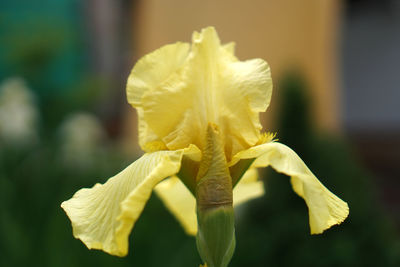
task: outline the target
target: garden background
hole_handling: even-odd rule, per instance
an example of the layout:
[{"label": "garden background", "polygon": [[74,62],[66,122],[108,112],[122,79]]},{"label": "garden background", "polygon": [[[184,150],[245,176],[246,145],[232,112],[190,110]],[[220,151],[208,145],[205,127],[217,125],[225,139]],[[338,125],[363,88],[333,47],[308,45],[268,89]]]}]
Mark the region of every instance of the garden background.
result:
[{"label": "garden background", "polygon": [[5,0],[0,3],[0,266],[197,266],[201,263],[195,247],[195,239],[186,235],[156,195],[152,196],[130,237],[130,251],[126,258],[117,258],[98,251],[90,251],[80,241],[73,238],[70,222],[60,207],[61,202],[71,197],[78,189],[105,181],[142,155],[137,143],[136,113],[126,102],[125,84],[131,68],[141,56],[167,43],[189,41],[192,31],[211,25],[215,26],[223,42],[235,41],[237,55],[241,60],[260,57],[270,62],[274,84],[274,91],[271,106],[262,120],[266,130],[276,132],[279,140],[293,148],[327,187],[350,205],[350,215],[344,223],[316,236],[309,235],[307,205],[292,191],[288,178],[267,169],[262,173],[267,195],[236,208],[237,249],[229,266],[400,266],[400,88],[399,64],[400,58],[400,4],[395,0],[358,0],[263,1],[105,0],[36,0]]}]

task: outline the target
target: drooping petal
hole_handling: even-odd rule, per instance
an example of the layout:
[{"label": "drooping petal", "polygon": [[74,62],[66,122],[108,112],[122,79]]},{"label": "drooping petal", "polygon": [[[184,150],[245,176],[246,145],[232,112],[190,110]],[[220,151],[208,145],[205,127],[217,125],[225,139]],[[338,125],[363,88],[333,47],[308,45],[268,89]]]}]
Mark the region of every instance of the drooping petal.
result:
[{"label": "drooping petal", "polygon": [[62,207],[65,211],[72,222],[73,232],[74,236],[82,241],[90,249],[100,249],[113,255],[124,256],[128,253],[128,237],[136,221],[140,215],[156,184],[165,178],[175,174],[179,171],[182,157],[184,153],[194,153],[199,150],[193,146],[186,149],[174,151],[160,151],[146,154],[133,163],[120,173],[113,177],[103,184],[97,184],[93,187],[89,189],[85,188],[80,190],[70,199],[62,203]]},{"label": "drooping petal", "polygon": [[[201,149],[205,146],[205,136],[208,123],[214,123],[220,127],[222,134],[226,137],[225,148],[228,161],[237,152],[255,145],[259,140],[261,126],[259,122],[258,113],[266,110],[270,100],[272,89],[271,75],[268,64],[260,58],[241,62],[234,55],[234,44],[222,45],[214,28],[210,27],[193,34],[191,50],[188,54],[172,49],[167,53],[177,54],[177,63],[171,64],[169,73],[151,84],[143,82],[142,74],[147,67],[152,74],[153,64],[141,64],[139,68],[141,72],[133,71],[128,82],[128,97],[133,105],[141,109],[139,116],[141,128],[151,133],[154,139],[161,140],[167,148],[172,150],[184,148],[193,143]],[[148,60],[142,58],[143,62]],[[144,134],[141,139],[146,138]]]},{"label": "drooping petal", "polygon": [[349,211],[347,203],[337,197],[321,184],[296,153],[288,147],[282,144],[275,142],[270,142],[265,144],[259,145],[238,153],[228,165],[232,166],[242,159],[257,158],[251,167],[265,167],[270,166],[281,173],[291,176],[291,181],[294,191],[305,200],[309,210],[309,221],[312,234],[318,234],[336,224],[340,224],[348,215]]},{"label": "drooping petal", "polygon": [[187,234],[192,235],[196,235],[197,231],[196,201],[194,197],[191,193],[179,179],[175,176],[161,182],[155,187],[155,191],[169,210],[176,218],[180,223],[184,229]]},{"label": "drooping petal", "polygon": [[[174,176],[159,183],[155,188],[157,194],[169,210],[181,224],[187,234],[195,236],[197,232],[196,200],[192,194],[178,178]],[[258,180],[258,177],[256,169],[249,169],[244,175],[233,191],[233,203],[234,207],[254,198],[261,196],[264,192],[264,188],[262,182]]]},{"label": "drooping petal", "polygon": [[234,206],[236,206],[255,198],[260,197],[264,194],[264,185],[262,181],[258,179],[258,171],[254,168],[250,168],[243,176],[239,182],[235,187],[233,191],[233,202]]}]

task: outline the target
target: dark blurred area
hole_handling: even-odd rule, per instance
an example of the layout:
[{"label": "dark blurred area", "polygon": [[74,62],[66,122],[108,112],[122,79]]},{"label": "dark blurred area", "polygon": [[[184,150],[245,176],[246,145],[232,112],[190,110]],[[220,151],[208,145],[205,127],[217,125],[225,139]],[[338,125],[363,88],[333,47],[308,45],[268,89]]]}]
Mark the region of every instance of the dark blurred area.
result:
[{"label": "dark blurred area", "polygon": [[60,207],[61,202],[71,197],[78,189],[106,181],[141,155],[137,143],[135,114],[125,100],[125,84],[131,68],[138,58],[167,42],[188,41],[192,31],[208,25],[215,25],[224,42],[235,41],[240,59],[248,59],[258,53],[270,63],[274,80],[274,96],[269,117],[264,118],[266,129],[276,131],[279,141],[293,147],[325,186],[349,204],[350,216],[343,224],[315,237],[309,234],[307,206],[292,190],[288,178],[267,169],[262,173],[267,195],[237,208],[237,248],[230,266],[400,266],[400,104],[400,77],[397,64],[400,60],[400,4],[397,0],[331,1],[310,1],[306,4],[291,0],[279,1],[230,2],[228,10],[227,1],[199,3],[175,0],[167,4],[161,0],[97,0],[78,1],[74,0],[0,1],[0,266],[197,266],[201,263],[197,252],[194,238],[187,236],[155,195],[151,198],[130,237],[130,252],[126,258],[117,258],[98,251],[90,251],[80,241],[73,238],[70,222]]},{"label": "dark blurred area", "polygon": [[397,102],[400,98],[400,90],[398,85],[400,81],[398,63],[400,59],[400,2],[391,0],[377,1],[370,0],[366,1],[358,1],[354,0],[349,2],[343,29],[342,59],[343,63],[343,119],[345,130],[353,145],[358,151],[360,157],[368,168],[376,177],[375,181],[380,190],[379,197],[385,204],[385,208],[394,216],[399,226],[400,222],[400,123],[400,106]]}]

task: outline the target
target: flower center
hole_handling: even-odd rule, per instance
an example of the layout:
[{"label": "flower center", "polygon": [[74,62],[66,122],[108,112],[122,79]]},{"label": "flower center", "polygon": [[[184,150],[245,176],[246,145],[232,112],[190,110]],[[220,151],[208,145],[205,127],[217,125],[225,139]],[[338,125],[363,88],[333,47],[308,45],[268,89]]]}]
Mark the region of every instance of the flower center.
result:
[{"label": "flower center", "polygon": [[226,160],[221,136],[217,126],[213,124],[209,124],[207,129],[206,146],[204,150],[198,173],[196,179],[196,196],[198,209],[209,209],[224,206],[232,207],[232,182]]}]

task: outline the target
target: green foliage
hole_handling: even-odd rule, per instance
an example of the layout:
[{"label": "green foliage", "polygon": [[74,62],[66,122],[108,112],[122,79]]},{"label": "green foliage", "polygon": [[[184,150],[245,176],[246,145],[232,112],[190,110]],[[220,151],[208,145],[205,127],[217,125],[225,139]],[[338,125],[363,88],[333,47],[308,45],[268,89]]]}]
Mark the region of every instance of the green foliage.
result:
[{"label": "green foliage", "polygon": [[78,190],[83,187],[92,187],[95,183],[104,182],[127,166],[134,158],[129,160],[110,146],[106,153],[97,157],[94,165],[83,169],[66,164],[60,157],[60,147],[55,137],[53,140],[36,147],[23,150],[17,150],[10,148],[0,149],[0,266],[105,266],[198,266],[200,262],[196,249],[195,239],[186,235],[175,220],[156,197],[152,197],[131,235],[129,255],[125,258],[119,258],[100,251],[88,250],[82,242],[73,238],[71,225],[69,219],[60,207],[61,202],[68,199]]}]

